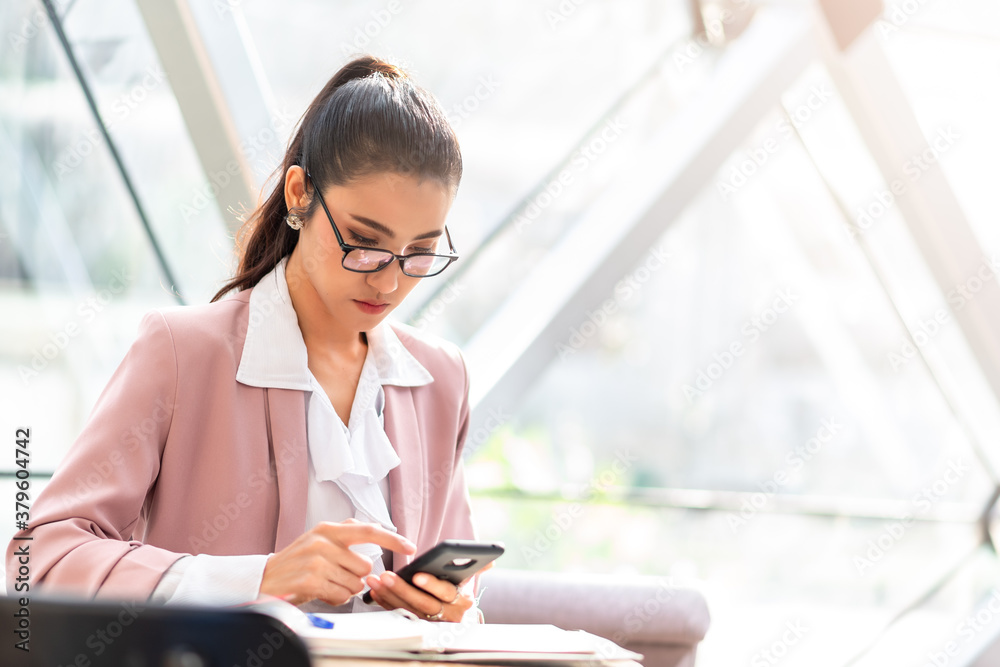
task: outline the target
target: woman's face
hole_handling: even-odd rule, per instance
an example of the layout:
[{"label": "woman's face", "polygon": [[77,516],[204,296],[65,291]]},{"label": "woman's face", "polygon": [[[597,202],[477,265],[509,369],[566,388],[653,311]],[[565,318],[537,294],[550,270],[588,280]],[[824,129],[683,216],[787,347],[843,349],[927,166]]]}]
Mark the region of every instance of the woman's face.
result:
[{"label": "woman's face", "polygon": [[[448,253],[448,244],[444,234],[445,219],[452,200],[450,189],[438,181],[390,172],[375,174],[357,179],[346,185],[324,187],[320,193],[345,243],[349,245],[388,250],[398,255],[420,252]],[[385,318],[409,293],[421,279],[404,275],[397,260],[375,273],[357,273],[345,269],[342,264],[343,254],[329,219],[322,206],[317,206],[314,214],[306,219],[290,262],[308,278],[303,286],[307,303],[323,305],[327,315],[348,330],[358,332],[370,330]],[[297,291],[288,274],[290,290]],[[318,196],[314,186],[310,194]]]}]

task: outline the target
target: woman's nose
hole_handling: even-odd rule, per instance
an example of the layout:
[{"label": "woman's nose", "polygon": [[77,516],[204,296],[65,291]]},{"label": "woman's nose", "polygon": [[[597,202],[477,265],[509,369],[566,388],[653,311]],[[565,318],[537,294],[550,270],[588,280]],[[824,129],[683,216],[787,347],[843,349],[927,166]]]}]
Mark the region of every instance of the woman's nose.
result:
[{"label": "woman's nose", "polygon": [[379,293],[385,294],[389,294],[395,291],[398,286],[398,274],[400,270],[398,260],[394,260],[390,265],[377,272],[368,274],[368,284],[377,289]]}]

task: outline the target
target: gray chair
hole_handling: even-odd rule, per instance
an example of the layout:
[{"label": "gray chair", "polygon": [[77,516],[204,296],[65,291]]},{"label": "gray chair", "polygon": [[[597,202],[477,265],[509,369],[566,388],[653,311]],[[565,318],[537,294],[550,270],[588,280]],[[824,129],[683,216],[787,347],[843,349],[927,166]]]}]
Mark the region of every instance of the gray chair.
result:
[{"label": "gray chair", "polygon": [[551,624],[568,630],[580,629],[611,640],[630,650],[643,654],[644,667],[692,667],[695,663],[696,648],[708,630],[710,618],[705,598],[696,590],[672,587],[668,579],[647,576],[621,577],[507,570],[497,567],[482,574],[480,606],[488,623]]}]

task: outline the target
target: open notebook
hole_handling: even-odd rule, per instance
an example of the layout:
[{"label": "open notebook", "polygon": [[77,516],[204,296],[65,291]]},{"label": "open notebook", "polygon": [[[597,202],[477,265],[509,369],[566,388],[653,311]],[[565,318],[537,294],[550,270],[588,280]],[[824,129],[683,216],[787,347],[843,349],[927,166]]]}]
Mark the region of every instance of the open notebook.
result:
[{"label": "open notebook", "polygon": [[610,641],[582,631],[566,631],[551,625],[519,625],[434,623],[420,619],[403,610],[344,614],[306,614],[293,605],[275,598],[246,605],[250,609],[274,616],[299,635],[314,654],[372,658],[492,663],[497,662],[598,662],[622,660],[640,660],[642,656],[624,649]]}]

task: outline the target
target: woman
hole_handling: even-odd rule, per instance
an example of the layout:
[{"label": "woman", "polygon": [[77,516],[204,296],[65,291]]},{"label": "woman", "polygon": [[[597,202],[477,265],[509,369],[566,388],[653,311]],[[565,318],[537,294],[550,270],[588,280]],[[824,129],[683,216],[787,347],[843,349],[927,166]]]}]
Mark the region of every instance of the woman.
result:
[{"label": "woman", "polygon": [[[434,620],[458,621],[474,607],[473,592],[423,574],[410,586],[390,572],[445,538],[474,538],[460,455],[468,424],[468,376],[457,348],[384,320],[422,278],[439,274],[457,257],[444,221],[461,178],[462,162],[456,138],[437,102],[392,64],[364,56],[340,69],[311,103],[289,145],[275,189],[246,223],[238,272],[207,305],[165,309],[146,314],[137,339],[105,389],[76,443],[33,507],[29,530],[33,587],[44,590],[176,602],[240,603],[268,593],[314,608],[362,609],[359,593],[371,588],[375,602],[388,609],[402,607]],[[15,571],[14,541],[8,549],[8,587]]]}]

